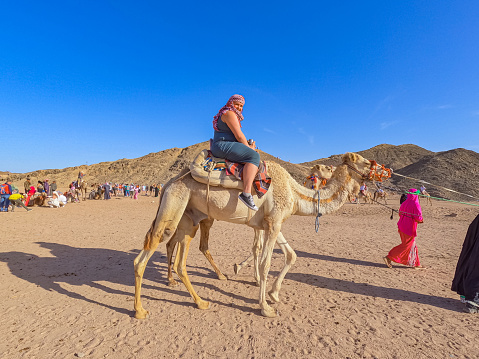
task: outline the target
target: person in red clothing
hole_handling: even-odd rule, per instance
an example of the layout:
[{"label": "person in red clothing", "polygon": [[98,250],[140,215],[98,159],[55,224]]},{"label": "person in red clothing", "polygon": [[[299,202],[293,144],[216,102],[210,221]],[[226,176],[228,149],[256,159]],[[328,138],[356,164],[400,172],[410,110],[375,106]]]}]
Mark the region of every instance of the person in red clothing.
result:
[{"label": "person in red clothing", "polygon": [[393,262],[416,268],[423,268],[420,263],[416,242],[417,230],[417,223],[423,223],[422,211],[419,202],[418,195],[421,191],[414,189],[410,189],[407,195],[407,199],[401,204],[399,211],[398,231],[401,239],[401,244],[391,249],[387,256],[383,258],[388,268],[392,268],[391,262]]},{"label": "person in red clothing", "polygon": [[33,195],[34,193],[35,195],[36,190],[34,186],[30,186],[30,188],[27,194],[27,198],[25,202],[25,205],[28,206],[28,204],[30,200],[30,199]]}]

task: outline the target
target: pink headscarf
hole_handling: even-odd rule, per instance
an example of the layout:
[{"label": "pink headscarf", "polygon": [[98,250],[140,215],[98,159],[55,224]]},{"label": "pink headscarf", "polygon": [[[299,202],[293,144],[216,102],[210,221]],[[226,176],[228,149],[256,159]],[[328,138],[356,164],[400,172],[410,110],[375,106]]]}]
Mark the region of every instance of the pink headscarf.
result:
[{"label": "pink headscarf", "polygon": [[422,212],[417,194],[410,194],[417,192],[417,189],[412,188],[407,195],[407,199],[401,205],[399,210],[400,218],[397,224],[399,230],[407,235],[412,236],[416,236],[417,223],[423,221]]},{"label": "pink headscarf", "polygon": [[243,104],[244,106],[245,101],[244,97],[240,95],[236,94],[232,96],[231,96],[228,101],[226,105],[221,108],[216,116],[214,116],[213,124],[214,130],[218,131],[217,125],[218,121],[225,112],[229,111],[233,111],[236,115],[240,124],[240,128],[241,126],[241,122],[244,118],[241,112],[236,109],[233,104],[233,102],[238,102]]}]

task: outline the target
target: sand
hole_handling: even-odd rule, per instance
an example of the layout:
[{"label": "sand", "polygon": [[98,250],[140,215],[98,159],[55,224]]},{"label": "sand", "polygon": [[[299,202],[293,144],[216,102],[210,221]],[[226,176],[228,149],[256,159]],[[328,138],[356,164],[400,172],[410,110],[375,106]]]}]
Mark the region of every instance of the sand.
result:
[{"label": "sand", "polygon": [[[13,213],[0,213],[0,277],[2,322],[0,348],[0,358],[162,358],[276,358],[477,358],[479,350],[478,316],[465,313],[457,295],[449,290],[467,227],[479,211],[477,207],[468,207],[451,203],[435,202],[431,208],[423,203],[425,223],[418,228],[418,244],[420,259],[428,270],[416,270],[397,265],[392,269],[387,269],[381,258],[400,241],[396,226],[397,216],[390,221],[390,212],[377,205],[345,205],[337,213],[321,217],[319,234],[314,232],[314,217],[292,217],[283,224],[283,233],[298,255],[298,260],[285,279],[277,308],[279,316],[272,319],[261,317],[258,304],[259,289],[254,284],[252,267],[246,267],[235,277],[232,265],[245,259],[251,252],[253,231],[245,226],[216,222],[211,231],[210,250],[218,265],[228,277],[229,281],[219,281],[198,248],[198,237],[193,241],[188,260],[189,276],[199,295],[213,304],[207,311],[197,309],[183,284],[173,288],[167,287],[164,243],[150,261],[145,273],[143,289],[143,306],[152,313],[147,320],[135,320],[133,308],[134,281],[133,261],[142,246],[144,237],[156,213],[159,199],[141,196],[138,201],[126,198],[68,204],[64,209],[36,208],[28,213],[20,207]],[[270,277],[276,275],[283,262],[282,252],[275,250]],[[398,197],[390,201],[398,209]]]}]

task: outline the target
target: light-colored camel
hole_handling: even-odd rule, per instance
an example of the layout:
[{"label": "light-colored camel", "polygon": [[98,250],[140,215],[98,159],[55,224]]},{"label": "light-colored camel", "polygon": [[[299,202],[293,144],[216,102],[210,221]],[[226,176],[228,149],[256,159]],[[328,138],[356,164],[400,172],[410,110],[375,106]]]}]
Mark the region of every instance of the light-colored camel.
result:
[{"label": "light-colored camel", "polygon": [[381,191],[380,192],[379,189],[374,192],[373,200],[376,202],[379,202],[379,199],[383,199],[384,202],[387,206],[387,192],[383,190]]},{"label": "light-colored camel", "polygon": [[361,199],[363,200],[365,204],[367,203],[371,204],[372,203],[372,199],[371,194],[368,190],[365,190],[363,194],[363,192],[358,192],[357,196],[356,197],[356,203],[359,204]]},{"label": "light-colored camel", "polygon": [[[359,184],[369,172],[371,163],[359,155],[352,153],[348,153],[343,156],[343,164],[338,167],[326,187],[319,190],[321,200],[319,206],[316,191],[300,186],[285,169],[273,162],[267,162],[268,173],[272,180],[272,184],[267,194],[260,199],[255,198],[259,211],[252,213],[248,208],[238,201],[239,190],[214,187],[207,190],[207,186],[196,181],[186,172],[182,173],[167,189],[158,209],[157,215],[145,237],[144,248],[134,261],[135,275],[135,318],[145,318],[148,313],[141,304],[141,288],[142,278],[148,261],[160,242],[170,240],[175,234],[180,238],[177,254],[175,258],[174,269],[200,309],[207,309],[210,305],[197,295],[190,282],[186,270],[186,261],[189,245],[201,221],[209,217],[214,219],[247,225],[255,229],[264,230],[264,244],[259,265],[260,285],[259,301],[262,314],[269,317],[276,316],[275,310],[269,306],[266,300],[267,277],[271,263],[272,251],[277,239],[281,242],[286,242],[281,232],[281,224],[292,215],[316,215],[318,211],[327,214],[337,210],[346,202],[348,195],[359,191]],[[273,301],[278,301],[278,295],[283,278],[296,259],[295,255],[287,258],[287,263],[273,285],[273,289],[268,293]]]},{"label": "light-colored camel", "polygon": [[331,178],[333,171],[333,166],[328,166],[320,164],[317,164],[310,168],[310,173],[303,184],[305,187],[317,190],[325,186],[327,182]]},{"label": "light-colored camel", "polygon": [[426,199],[426,203],[431,205],[432,207],[432,202],[431,197],[427,191],[425,190],[424,189],[421,193],[423,196],[418,196],[420,201],[422,197]]},{"label": "light-colored camel", "polygon": [[82,181],[79,187],[76,188],[77,196],[78,199],[80,199],[80,195],[83,201],[85,201],[87,198],[88,183],[84,181]]}]

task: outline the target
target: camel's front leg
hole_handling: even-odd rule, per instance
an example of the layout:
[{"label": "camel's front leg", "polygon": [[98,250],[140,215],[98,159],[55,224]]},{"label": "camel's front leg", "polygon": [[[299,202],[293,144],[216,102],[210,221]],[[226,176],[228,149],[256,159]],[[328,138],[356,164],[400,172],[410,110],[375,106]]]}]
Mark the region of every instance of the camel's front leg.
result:
[{"label": "camel's front leg", "polygon": [[296,260],[297,256],[293,249],[290,246],[280,231],[278,236],[277,243],[280,247],[284,254],[285,258],[285,265],[273,284],[271,291],[268,293],[271,299],[275,302],[279,302],[279,292],[281,288],[282,282],[285,276]]},{"label": "camel's front leg", "polygon": [[260,284],[260,252],[261,254],[264,247],[264,230],[261,230],[255,229],[255,235],[253,248],[254,266],[254,276],[257,286],[261,285]]},{"label": "camel's front leg", "polygon": [[200,222],[200,244],[199,249],[204,255],[207,259],[217,275],[218,279],[223,280],[227,280],[227,278],[220,270],[215,263],[210,252],[209,251],[208,247],[209,233],[210,229],[213,225],[214,219],[205,219]]},{"label": "camel's front leg", "polygon": [[[198,227],[199,226],[194,227],[192,222],[187,216],[183,216],[183,218],[177,230],[177,234],[180,239],[178,243],[178,247],[173,268],[184,284],[197,305],[199,309],[209,309],[209,302],[202,300],[196,293],[192,286],[187,273],[186,268],[186,261],[189,249],[190,243],[194,236]],[[182,221],[186,218],[189,221]]]},{"label": "camel's front leg", "polygon": [[260,278],[260,291],[259,302],[261,310],[262,315],[269,317],[276,317],[276,311],[272,307],[268,305],[266,298],[266,294],[267,278],[271,264],[272,254],[277,237],[280,232],[280,223],[270,225],[269,230],[265,230],[265,240],[264,247],[262,253],[260,266],[259,270]]},{"label": "camel's front leg", "polygon": [[258,287],[260,282],[259,269],[259,258],[261,251],[263,247],[263,230],[254,229],[255,234],[254,241],[252,249],[252,255],[251,255],[239,264],[235,263],[234,268],[235,274],[238,274],[240,270],[252,260],[254,259],[254,278]]}]

